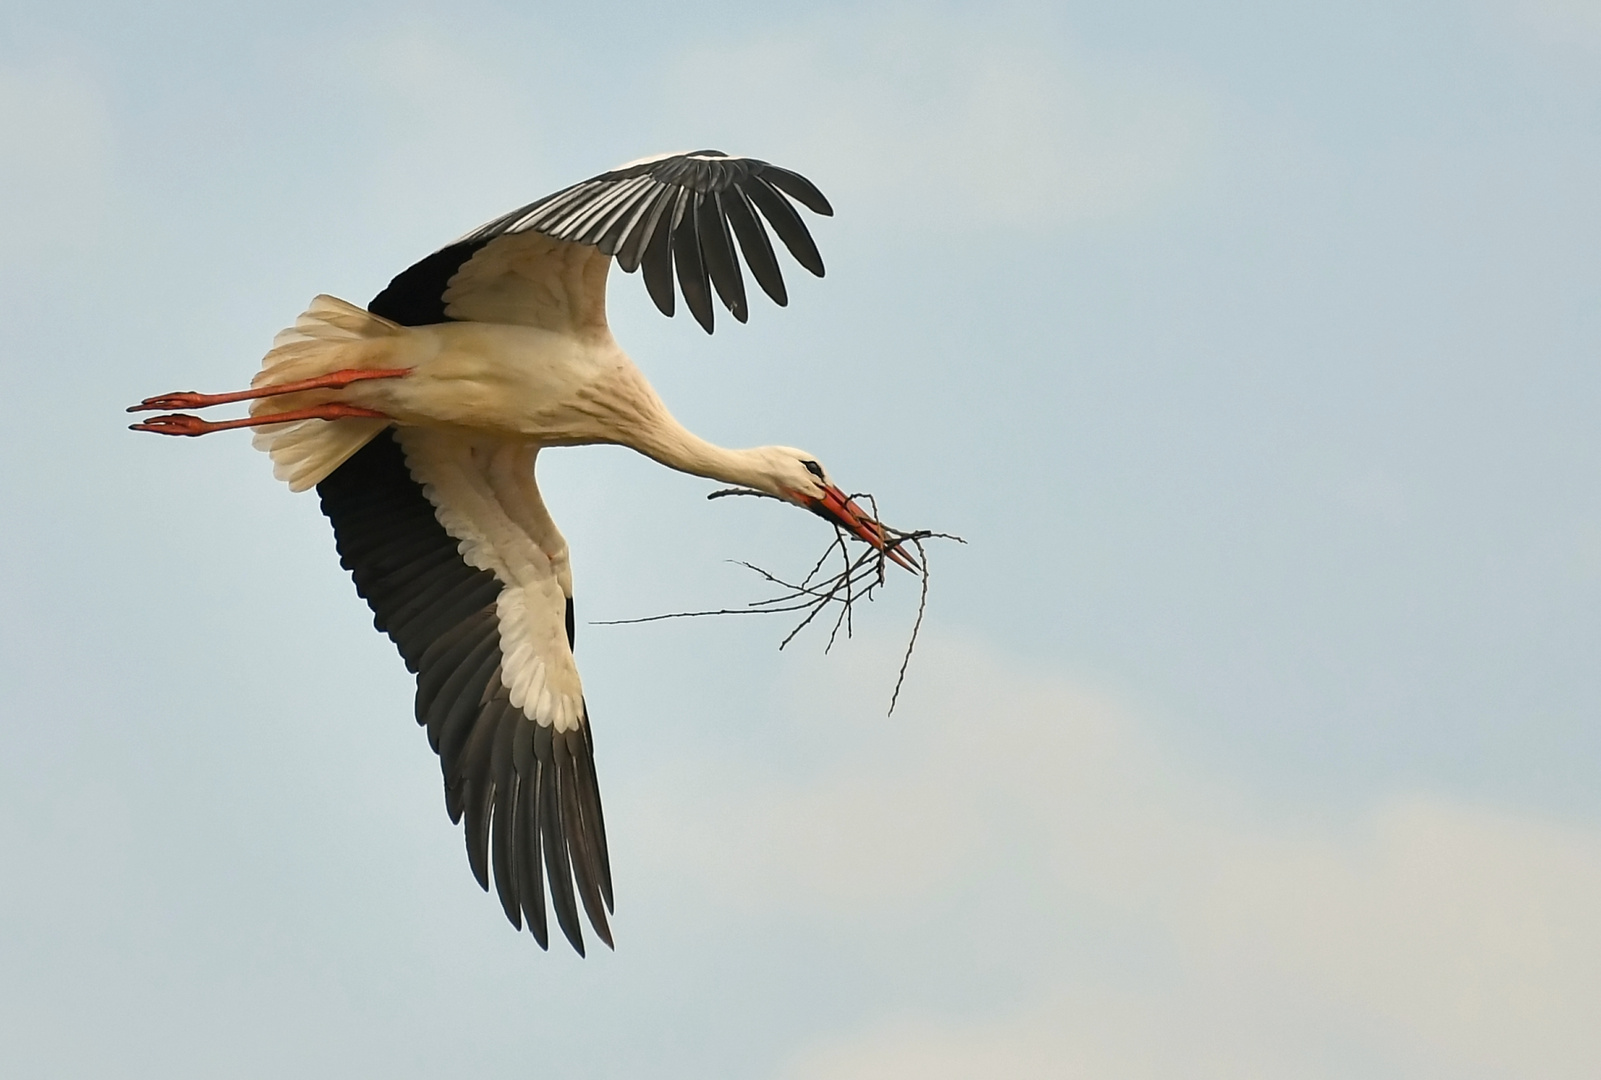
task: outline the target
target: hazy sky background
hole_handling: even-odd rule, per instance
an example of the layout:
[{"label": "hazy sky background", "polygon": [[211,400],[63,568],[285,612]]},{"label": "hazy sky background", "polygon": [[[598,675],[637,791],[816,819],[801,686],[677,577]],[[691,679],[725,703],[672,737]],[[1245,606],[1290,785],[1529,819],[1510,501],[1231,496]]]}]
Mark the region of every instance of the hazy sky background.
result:
[{"label": "hazy sky background", "polygon": [[[1601,198],[1601,6],[1593,0],[852,5],[91,4],[9,0],[0,12],[0,536],[0,1072],[9,1077],[498,1077],[825,1080],[1593,1077],[1601,1073]],[[745,619],[578,629],[616,870],[618,952],[540,952],[473,883],[424,737],[411,722],[412,682],[340,569],[313,496],[290,496],[242,433],[183,442],[127,433],[123,407],[153,392],[243,386],[275,333],[318,291],[364,302],[409,263],[500,212],[632,157],[707,145],[768,158],[809,174],[838,209],[813,227],[830,271],[708,338],[686,317],[660,319],[636,278],[613,275],[613,328],[684,422],[722,444],[790,443],[817,452],[847,487],[875,491],[890,522],[962,532],[970,546],[935,550],[931,605],[900,709],[883,715],[916,597],[908,579],[862,616],[857,639],[825,658],[815,634],[777,653],[786,624]],[[827,538],[819,522],[781,507],[701,498],[712,487],[613,448],[548,453],[540,479],[573,548],[580,622],[756,599],[758,585],[726,559],[802,569]]]}]

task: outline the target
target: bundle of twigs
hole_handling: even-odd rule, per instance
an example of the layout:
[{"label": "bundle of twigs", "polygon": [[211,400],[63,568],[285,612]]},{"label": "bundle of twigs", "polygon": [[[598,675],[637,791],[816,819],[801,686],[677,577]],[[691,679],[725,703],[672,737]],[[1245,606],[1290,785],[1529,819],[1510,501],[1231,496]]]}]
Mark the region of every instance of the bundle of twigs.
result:
[{"label": "bundle of twigs", "polygon": [[[929,585],[929,565],[924,540],[943,539],[966,543],[960,536],[926,530],[905,531],[879,524],[885,541],[882,547],[869,544],[836,525],[834,538],[809,571],[796,581],[788,580],[750,562],[736,561],[782,591],[776,595],[751,602],[744,607],[680,612],[630,619],[604,621],[601,625],[633,624],[680,618],[728,615],[802,613],[801,619],[782,639],[778,648],[783,649],[830,607],[838,607],[823,651],[830,651],[842,630],[847,638],[853,634],[853,609],[856,602],[873,599],[875,592],[885,585],[892,552],[904,558],[919,577],[921,588],[917,613],[890,700],[889,713],[895,709],[925,612]],[[744,488],[730,488],[710,493],[709,499],[736,496],[777,498],[765,492]],[[875,521],[878,516],[876,502],[871,494],[859,493],[848,498],[864,500],[871,508]]]}]

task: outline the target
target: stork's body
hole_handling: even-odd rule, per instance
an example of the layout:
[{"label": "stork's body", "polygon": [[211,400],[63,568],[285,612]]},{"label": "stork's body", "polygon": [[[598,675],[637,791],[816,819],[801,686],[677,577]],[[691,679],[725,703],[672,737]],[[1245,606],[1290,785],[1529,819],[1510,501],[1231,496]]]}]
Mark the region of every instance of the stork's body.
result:
[{"label": "stork's body", "polygon": [[[632,442],[658,424],[666,411],[642,375],[609,335],[577,338],[534,327],[461,321],[407,329],[367,315],[379,335],[336,349],[303,350],[276,363],[271,353],[259,382],[266,386],[350,370],[405,370],[404,377],[362,379],[339,391],[319,390],[261,399],[253,410],[258,418],[332,398],[381,413],[398,425],[464,429],[500,439],[533,441],[545,446]],[[335,298],[319,297],[308,316],[335,309]]]},{"label": "stork's body", "polygon": [[450,816],[465,823],[470,865],[485,889],[491,875],[508,918],[547,944],[544,879],[564,935],[582,952],[574,889],[597,933],[610,944],[611,879],[585,698],[573,655],[573,587],[566,546],[536,487],[534,461],[544,447],[600,443],[624,444],[679,470],[763,491],[812,510],[882,549],[885,532],[835,487],[814,457],[784,446],[729,451],[702,440],[679,425],[609,332],[605,312],[606,276],[614,257],[628,272],[640,268],[656,305],[672,315],[674,268],[686,304],[710,333],[712,290],[741,322],[747,307],[733,238],[757,282],[780,304],[788,299],[757,210],[804,267],[823,273],[814,244],[782,192],[823,213],[832,211],[809,181],[765,163],[706,151],[634,162],[510,213],[405,270],[365,309],[323,296],[276,339],[249,391],[226,395],[164,394],[134,408],[196,407],[251,398],[250,419],[213,424],[185,415],[155,417],[137,429],[188,435],[247,424],[293,490],[317,487],[344,565],[418,680],[416,715],[441,759]]},{"label": "stork's body", "polygon": [[655,397],[637,369],[609,335],[579,338],[534,327],[461,321],[405,330],[383,343],[386,348],[372,350],[372,367],[410,369],[407,378],[358,382],[340,397],[352,403],[384,412],[399,424],[415,426],[457,426],[508,439],[530,439],[546,445],[572,445],[618,441],[634,420],[623,403],[645,402]]}]

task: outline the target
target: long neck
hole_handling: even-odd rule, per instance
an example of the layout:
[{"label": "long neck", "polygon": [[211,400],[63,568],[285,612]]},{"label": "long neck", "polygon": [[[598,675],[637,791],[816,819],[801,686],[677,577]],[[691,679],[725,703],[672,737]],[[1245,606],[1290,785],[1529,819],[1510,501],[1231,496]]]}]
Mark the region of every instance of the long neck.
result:
[{"label": "long neck", "polygon": [[735,450],[724,448],[698,437],[675,419],[640,372],[630,364],[618,373],[622,378],[613,384],[607,403],[614,412],[611,426],[617,441],[673,469],[731,484],[769,490],[772,483],[761,466],[762,458],[757,450]]},{"label": "long neck", "polygon": [[663,408],[654,422],[629,443],[636,450],[673,469],[730,484],[767,490],[772,484],[762,469],[756,451],[728,449],[706,441],[685,428]]}]

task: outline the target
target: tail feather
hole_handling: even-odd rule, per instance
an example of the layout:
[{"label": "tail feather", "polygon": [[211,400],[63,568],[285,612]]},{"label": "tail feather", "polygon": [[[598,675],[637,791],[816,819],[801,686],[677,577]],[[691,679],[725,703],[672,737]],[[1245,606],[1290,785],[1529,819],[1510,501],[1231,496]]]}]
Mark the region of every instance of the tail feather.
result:
[{"label": "tail feather", "polygon": [[349,341],[389,335],[400,332],[403,328],[398,324],[333,296],[320,294],[311,301],[310,307],[298,317],[294,325],[280,332],[274,339],[274,350],[281,346],[307,340],[334,341]]},{"label": "tail feather", "polygon": [[385,420],[349,418],[332,421],[305,420],[263,427],[253,436],[253,446],[272,456],[274,478],[287,482],[291,490],[297,492],[312,488],[346,461],[388,425]]},{"label": "tail feather", "polygon": [[[291,327],[279,332],[251,386],[271,386],[324,375],[344,369],[383,366],[382,339],[404,333],[406,328],[332,296],[318,295]],[[293,492],[311,488],[341,465],[387,425],[384,420],[351,418],[330,421],[310,420],[261,427],[254,436],[253,445],[272,456],[275,477],[288,482]],[[333,399],[337,392],[312,391],[259,399],[252,405],[252,416],[265,417]]]}]

